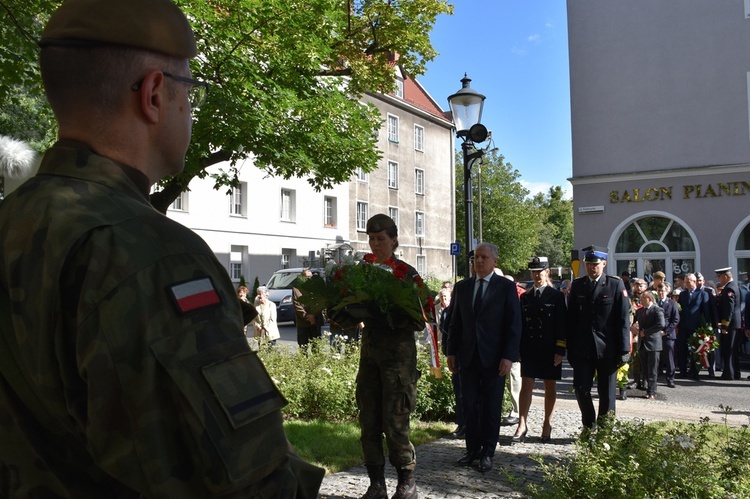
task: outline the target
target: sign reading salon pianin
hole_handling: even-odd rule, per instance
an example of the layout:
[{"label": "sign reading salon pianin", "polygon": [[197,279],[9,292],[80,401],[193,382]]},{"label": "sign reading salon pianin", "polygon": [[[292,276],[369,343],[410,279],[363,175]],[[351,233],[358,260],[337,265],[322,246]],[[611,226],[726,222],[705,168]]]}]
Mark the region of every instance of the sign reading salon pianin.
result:
[{"label": "sign reading salon pianin", "polygon": [[744,196],[750,194],[750,181],[737,181],[735,182],[684,185],[677,188],[671,186],[664,187],[637,188],[621,190],[614,190],[610,192],[610,203],[623,203],[657,201],[672,200],[674,196],[682,196],[682,199],[698,199],[722,197]]}]

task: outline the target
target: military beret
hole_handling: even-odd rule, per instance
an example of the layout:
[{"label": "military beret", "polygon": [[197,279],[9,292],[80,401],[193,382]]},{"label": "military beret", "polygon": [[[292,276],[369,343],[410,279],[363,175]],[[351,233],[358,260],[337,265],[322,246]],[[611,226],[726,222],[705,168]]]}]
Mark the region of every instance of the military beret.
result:
[{"label": "military beret", "polygon": [[528,264],[528,270],[533,271],[539,271],[547,269],[549,267],[548,258],[544,257],[534,256]]},{"label": "military beret", "polygon": [[581,251],[584,253],[584,262],[593,263],[598,263],[607,260],[607,256],[608,248],[601,247],[592,245],[582,249]]},{"label": "military beret", "polygon": [[664,272],[660,271],[658,271],[653,274],[653,277],[659,277],[657,278],[665,279],[666,276]]},{"label": "military beret", "polygon": [[52,15],[43,31],[40,46],[81,46],[118,45],[151,51],[178,58],[194,58],[197,54],[195,36],[185,14],[170,0],[66,0]]},{"label": "military beret", "polygon": [[366,233],[370,234],[371,233],[382,232],[380,231],[391,229],[397,229],[395,222],[388,216],[384,214],[376,214],[370,218],[367,222],[366,227]]}]

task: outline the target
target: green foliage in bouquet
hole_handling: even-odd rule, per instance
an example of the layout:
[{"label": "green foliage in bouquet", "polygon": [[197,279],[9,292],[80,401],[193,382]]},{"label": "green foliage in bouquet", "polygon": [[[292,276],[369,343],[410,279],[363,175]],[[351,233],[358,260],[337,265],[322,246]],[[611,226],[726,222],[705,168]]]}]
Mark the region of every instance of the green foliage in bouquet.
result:
[{"label": "green foliage in bouquet", "polygon": [[326,310],[329,318],[339,322],[341,315],[348,315],[351,322],[355,323],[364,318],[371,317],[383,319],[392,328],[408,317],[415,326],[424,322],[424,314],[431,320],[434,308],[434,300],[432,294],[420,276],[410,276],[408,267],[402,262],[390,259],[382,264],[376,264],[374,254],[365,254],[361,260],[349,259],[339,264],[332,263],[326,266],[325,276],[315,276],[306,280],[299,280],[296,285],[301,293],[300,302],[307,306],[315,313]]}]

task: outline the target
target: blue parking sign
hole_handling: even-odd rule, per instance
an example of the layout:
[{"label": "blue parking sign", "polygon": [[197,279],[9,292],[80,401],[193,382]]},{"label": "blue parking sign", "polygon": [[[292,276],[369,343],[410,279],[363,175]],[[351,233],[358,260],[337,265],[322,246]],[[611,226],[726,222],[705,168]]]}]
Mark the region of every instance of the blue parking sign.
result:
[{"label": "blue parking sign", "polygon": [[454,242],[450,244],[450,254],[455,256],[459,254],[460,252],[460,243],[458,242]]}]

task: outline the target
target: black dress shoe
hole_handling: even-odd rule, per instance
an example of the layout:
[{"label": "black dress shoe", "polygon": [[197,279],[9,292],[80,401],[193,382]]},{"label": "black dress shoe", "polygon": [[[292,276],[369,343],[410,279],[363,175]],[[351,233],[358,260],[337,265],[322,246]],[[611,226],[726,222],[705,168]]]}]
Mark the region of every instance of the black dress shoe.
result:
[{"label": "black dress shoe", "polygon": [[466,430],[464,426],[458,426],[455,431],[449,435],[453,438],[464,438],[466,433]]},{"label": "black dress shoe", "polygon": [[489,455],[485,455],[481,457],[480,456],[479,467],[479,471],[482,472],[486,472],[491,470],[493,465],[492,461],[492,457],[488,456]]},{"label": "black dress shoe", "polygon": [[519,423],[519,419],[520,418],[516,417],[509,416],[504,418],[501,421],[501,426],[509,426],[516,425]]},{"label": "black dress shoe", "polygon": [[668,381],[667,383],[667,387],[671,388],[675,388],[675,384],[671,381]]},{"label": "black dress shoe", "polygon": [[464,466],[470,466],[474,460],[481,458],[478,451],[474,451],[472,452],[466,452],[466,454],[458,460],[456,462],[457,465]]}]

